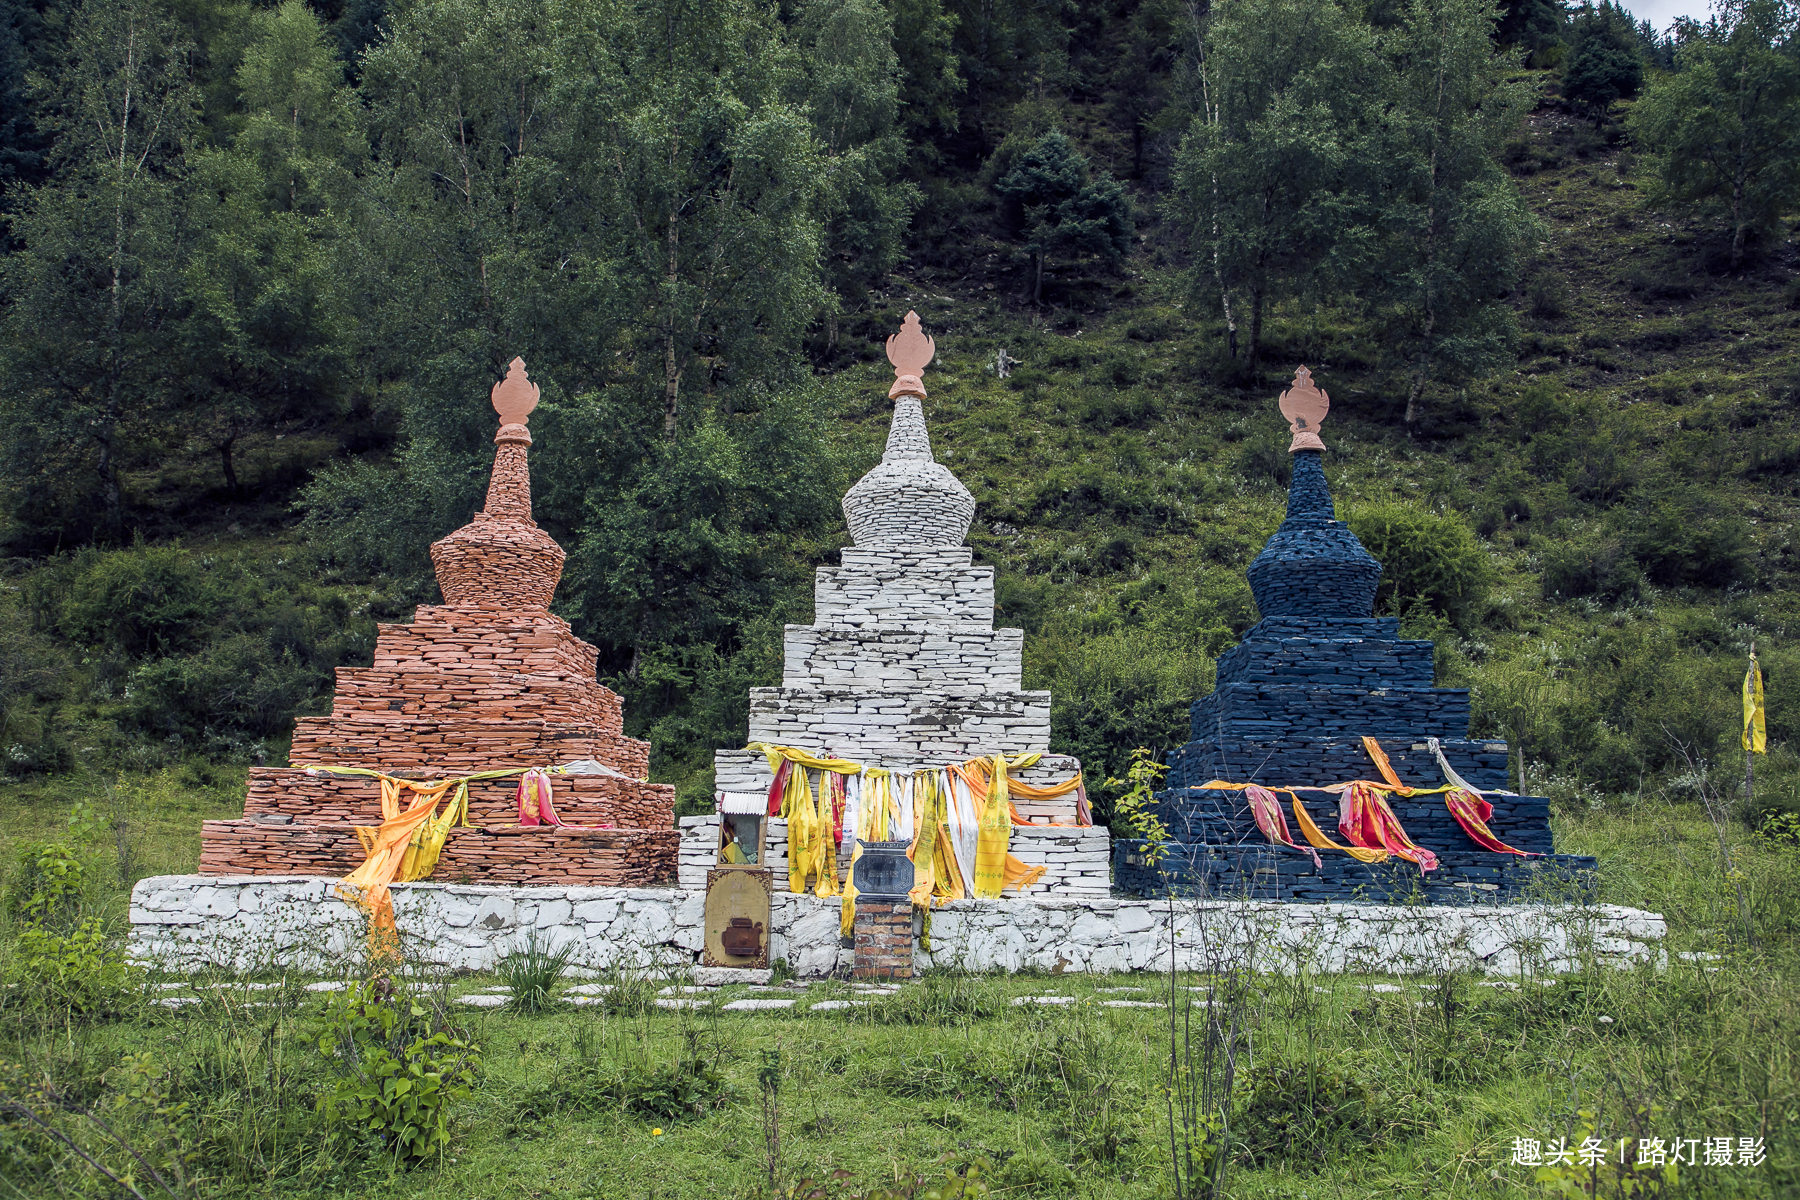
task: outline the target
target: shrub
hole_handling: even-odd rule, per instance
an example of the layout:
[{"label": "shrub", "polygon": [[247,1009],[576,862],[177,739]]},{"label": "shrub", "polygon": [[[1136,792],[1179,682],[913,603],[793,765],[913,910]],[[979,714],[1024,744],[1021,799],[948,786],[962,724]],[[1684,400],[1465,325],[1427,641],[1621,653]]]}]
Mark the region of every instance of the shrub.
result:
[{"label": "shrub", "polygon": [[123,947],[107,936],[98,917],[89,917],[66,934],[38,925],[27,926],[17,936],[10,988],[28,1005],[69,1011],[86,1016],[114,1015],[128,1009],[138,996],[142,971],[126,960]]},{"label": "shrub", "polygon": [[18,869],[7,890],[8,909],[14,914],[33,924],[61,924],[71,921],[77,911],[86,876],[85,866],[73,848],[65,842],[31,843],[21,848]]},{"label": "shrub", "polygon": [[1619,600],[1634,597],[1643,585],[1643,572],[1620,538],[1606,536],[1589,536],[1551,545],[1544,551],[1542,588],[1544,599],[1571,599],[1590,596],[1604,600]]},{"label": "shrub", "polygon": [[1651,581],[1666,586],[1690,585],[1719,588],[1739,581],[1748,571],[1752,548],[1747,521],[1737,512],[1699,489],[1685,488],[1666,493],[1632,515],[1616,519],[1624,539]]},{"label": "shrub", "polygon": [[61,624],[64,634],[87,644],[109,646],[133,655],[178,653],[194,648],[210,631],[223,603],[217,587],[202,566],[178,546],[140,546],[108,553],[90,552],[78,556],[68,595],[62,606]]},{"label": "shrub", "polygon": [[1486,595],[1492,574],[1491,563],[1460,514],[1438,514],[1406,504],[1390,502],[1362,507],[1351,514],[1349,524],[1371,554],[1382,564],[1383,571],[1377,597],[1378,608],[1396,603],[1401,609],[1422,600],[1430,609],[1460,623]]},{"label": "shrub", "polygon": [[318,1038],[319,1051],[333,1061],[337,1072],[333,1090],[319,1100],[319,1108],[328,1120],[370,1137],[396,1157],[419,1159],[441,1151],[449,1144],[448,1102],[469,1097],[481,1071],[481,1047],[450,1029],[426,1007],[410,997],[394,994],[387,980],[373,980],[329,998]]}]

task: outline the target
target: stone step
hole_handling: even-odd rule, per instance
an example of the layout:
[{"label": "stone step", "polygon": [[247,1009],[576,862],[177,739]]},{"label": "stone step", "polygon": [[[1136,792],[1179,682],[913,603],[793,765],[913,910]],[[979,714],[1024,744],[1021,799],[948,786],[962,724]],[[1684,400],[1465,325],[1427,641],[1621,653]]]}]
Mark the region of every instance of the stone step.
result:
[{"label": "stone step", "polygon": [[1048,749],[1050,732],[1050,693],[1042,691],[981,691],[973,689],[948,689],[938,694],[787,688],[751,689],[748,740],[806,747],[828,747],[835,754],[858,759],[936,761],[996,752],[1015,753]]},{"label": "stone step", "polygon": [[924,623],[957,622],[992,628],[994,604],[994,568],[971,566],[972,551],[967,547],[854,547],[841,551],[842,566],[817,568],[815,579],[815,621],[819,626],[912,628]]},{"label": "stone step", "polygon": [[1022,689],[1022,630],[957,627],[892,630],[825,628],[789,624],[784,633],[784,688],[863,689],[888,692],[939,691],[950,686],[990,691],[1014,691]]}]

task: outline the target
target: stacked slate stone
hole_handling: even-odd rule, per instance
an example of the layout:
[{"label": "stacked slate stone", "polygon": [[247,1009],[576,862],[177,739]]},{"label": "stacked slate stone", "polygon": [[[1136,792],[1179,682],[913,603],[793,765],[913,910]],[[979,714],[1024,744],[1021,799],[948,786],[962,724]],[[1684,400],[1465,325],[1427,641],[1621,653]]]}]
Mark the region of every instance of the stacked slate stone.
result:
[{"label": "stacked slate stone", "polygon": [[[882,461],[847,492],[842,504],[855,545],[841,551],[841,565],[817,568],[814,624],[785,627],[783,684],[750,691],[749,741],[789,746],[902,772],[957,763],[981,755],[1049,750],[1050,693],[1022,689],[1022,631],[994,628],[994,568],[975,565],[964,541],[976,507],[972,495],[933,455],[922,407],[923,388],[916,375],[897,371],[894,414]],[[1011,850],[1021,861],[1047,869],[1028,894],[1091,897],[1110,896],[1109,840],[1104,827],[1076,825],[1076,800],[1072,794],[1046,801],[1017,800],[1015,806],[1032,827],[1014,827]],[[765,797],[773,778],[763,753],[736,749],[715,754],[716,788],[730,798]],[[697,885],[719,842],[717,817],[685,826],[682,879]],[[764,821],[758,862],[786,876],[786,822]],[[1016,777],[1034,785],[1064,780],[1081,769],[1074,757],[1048,755]],[[849,862],[853,839],[844,837],[839,875]],[[921,338],[916,315],[908,314],[906,332]]]},{"label": "stacked slate stone", "polygon": [[[1140,895],[1178,893],[1279,900],[1388,902],[1416,896],[1432,903],[1482,903],[1579,892],[1595,860],[1554,854],[1546,799],[1494,794],[1507,786],[1507,746],[1469,738],[1469,692],[1433,686],[1433,643],[1399,638],[1397,619],[1369,617],[1382,568],[1335,513],[1318,450],[1298,450],[1286,519],[1247,572],[1262,619],[1218,662],[1215,691],[1192,704],[1190,742],[1170,754],[1168,775],[1153,808],[1173,839],[1159,864],[1150,862],[1143,841],[1119,840],[1113,845],[1118,886]],[[1488,851],[1468,838],[1440,795],[1388,798],[1411,840],[1438,855],[1439,868],[1427,874],[1403,859],[1367,866],[1340,851],[1320,849],[1320,868],[1305,851],[1273,844],[1260,832],[1242,790],[1206,789],[1208,781],[1316,787],[1381,776],[1360,740],[1365,734],[1379,740],[1403,784],[1433,788],[1446,782],[1427,738],[1436,738],[1452,767],[1495,806],[1489,827],[1499,840],[1534,856],[1526,858]],[[1337,828],[1338,796],[1301,791],[1301,800],[1328,839],[1347,845]],[[1305,843],[1285,793],[1278,793],[1292,838]]]},{"label": "stacked slate stone", "polygon": [[[665,882],[677,872],[672,787],[647,783],[648,744],[623,735],[621,699],[596,680],[597,651],[547,608],[564,564],[564,552],[532,519],[525,421],[537,394],[517,359],[494,399],[503,420],[485,509],[430,549],[445,605],[420,607],[412,624],[382,624],[370,668],[339,668],[332,714],[297,721],[290,761],[320,767],[355,767],[420,781],[577,762],[584,772],[554,777],[555,809],[571,828],[518,825],[513,777],[470,784],[468,829],[453,829],[431,878],[438,881],[533,885],[641,886]],[[203,823],[201,873],[347,875],[365,859],[354,827],[381,823],[380,786],[375,779],[288,768],[252,768],[243,819]]]}]

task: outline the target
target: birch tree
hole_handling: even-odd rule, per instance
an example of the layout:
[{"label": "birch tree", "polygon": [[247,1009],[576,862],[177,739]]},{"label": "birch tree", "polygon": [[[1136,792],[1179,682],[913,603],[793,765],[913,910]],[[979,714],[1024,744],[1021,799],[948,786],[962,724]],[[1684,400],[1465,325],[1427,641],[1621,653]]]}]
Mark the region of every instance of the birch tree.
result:
[{"label": "birch tree", "polygon": [[1718,213],[1731,231],[1730,265],[1740,267],[1754,238],[1773,230],[1780,216],[1800,199],[1800,9],[1785,0],[1731,0],[1704,25],[1694,25],[1677,52],[1677,71],[1654,79],[1630,116],[1630,129],[1651,157],[1651,203]]},{"label": "birch tree", "polygon": [[167,338],[178,311],[182,266],[192,235],[184,213],[185,153],[198,102],[186,69],[191,46],[178,24],[152,0],[91,0],[73,12],[66,63],[58,76],[37,83],[55,139],[52,181],[28,194],[13,227],[27,248],[5,260],[5,284],[12,301],[4,319],[7,380],[3,401],[10,510],[19,524],[37,523],[53,536],[121,535],[124,521],[120,474],[125,430],[150,419],[166,397]]},{"label": "birch tree", "polygon": [[1404,419],[1409,426],[1421,419],[1421,401],[1428,384],[1443,378],[1464,378],[1508,360],[1516,330],[1506,293],[1516,280],[1521,258],[1538,226],[1498,161],[1498,151],[1532,102],[1527,84],[1504,79],[1505,60],[1492,46],[1493,12],[1486,0],[1412,0],[1397,28],[1383,38],[1382,50],[1391,67],[1391,89],[1379,161],[1382,165],[1381,246],[1366,293],[1374,303],[1387,359],[1400,369],[1406,391]]}]

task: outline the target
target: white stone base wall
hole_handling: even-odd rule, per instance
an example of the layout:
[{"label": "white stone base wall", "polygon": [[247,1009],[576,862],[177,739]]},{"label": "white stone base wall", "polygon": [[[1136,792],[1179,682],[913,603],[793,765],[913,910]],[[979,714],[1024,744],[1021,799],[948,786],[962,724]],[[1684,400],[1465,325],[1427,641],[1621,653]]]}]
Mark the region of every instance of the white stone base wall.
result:
[{"label": "white stone base wall", "polygon": [[1606,966],[1646,959],[1662,962],[1666,924],[1659,914],[1616,906],[1387,907],[1374,905],[1211,901],[1086,901],[1047,899],[1034,902],[961,901],[933,913],[932,952],[915,951],[915,964],[983,971],[1042,970],[1095,973],[1169,969],[1172,951],[1178,969],[1207,972],[1244,960],[1259,971],[1410,974],[1453,968],[1482,974],[1513,975],[1574,970],[1590,954]]},{"label": "white stone base wall", "polygon": [[[552,949],[575,943],[575,965],[595,971],[612,966],[692,966],[703,945],[704,890],[577,887],[531,888],[417,883],[391,886],[396,922],[407,959],[455,970],[486,970],[533,935]],[[130,916],[135,956],[181,970],[213,965],[248,971],[282,966],[326,973],[355,961],[367,926],[358,912],[334,895],[335,879],[307,876],[164,876],[142,880],[133,890]],[[784,958],[802,975],[825,975],[849,967],[853,952],[839,946],[839,902],[777,892],[772,899],[771,958]]]},{"label": "white stone base wall", "polygon": [[[1444,908],[1213,902],[1057,899],[956,902],[933,911],[930,953],[914,948],[918,965],[1009,971],[1026,968],[1086,972],[1168,969],[1171,952],[1181,969],[1208,970],[1245,955],[1258,970],[1408,974],[1448,966],[1501,975],[1572,969],[1590,954],[1607,964],[1659,958],[1666,925],[1658,914],[1613,906]],[[683,889],[519,888],[419,883],[393,885],[396,921],[411,960],[459,970],[485,970],[533,934],[550,947],[574,943],[579,966],[693,964],[701,947],[704,892]],[[356,911],[332,895],[333,879],[299,876],[163,876],[142,880],[133,890],[130,916],[135,953],[175,970],[214,965],[245,971],[283,967],[327,973],[353,960],[365,928]],[[803,977],[848,971],[853,953],[839,942],[839,902],[776,892],[772,910],[771,957],[784,959]]]}]

